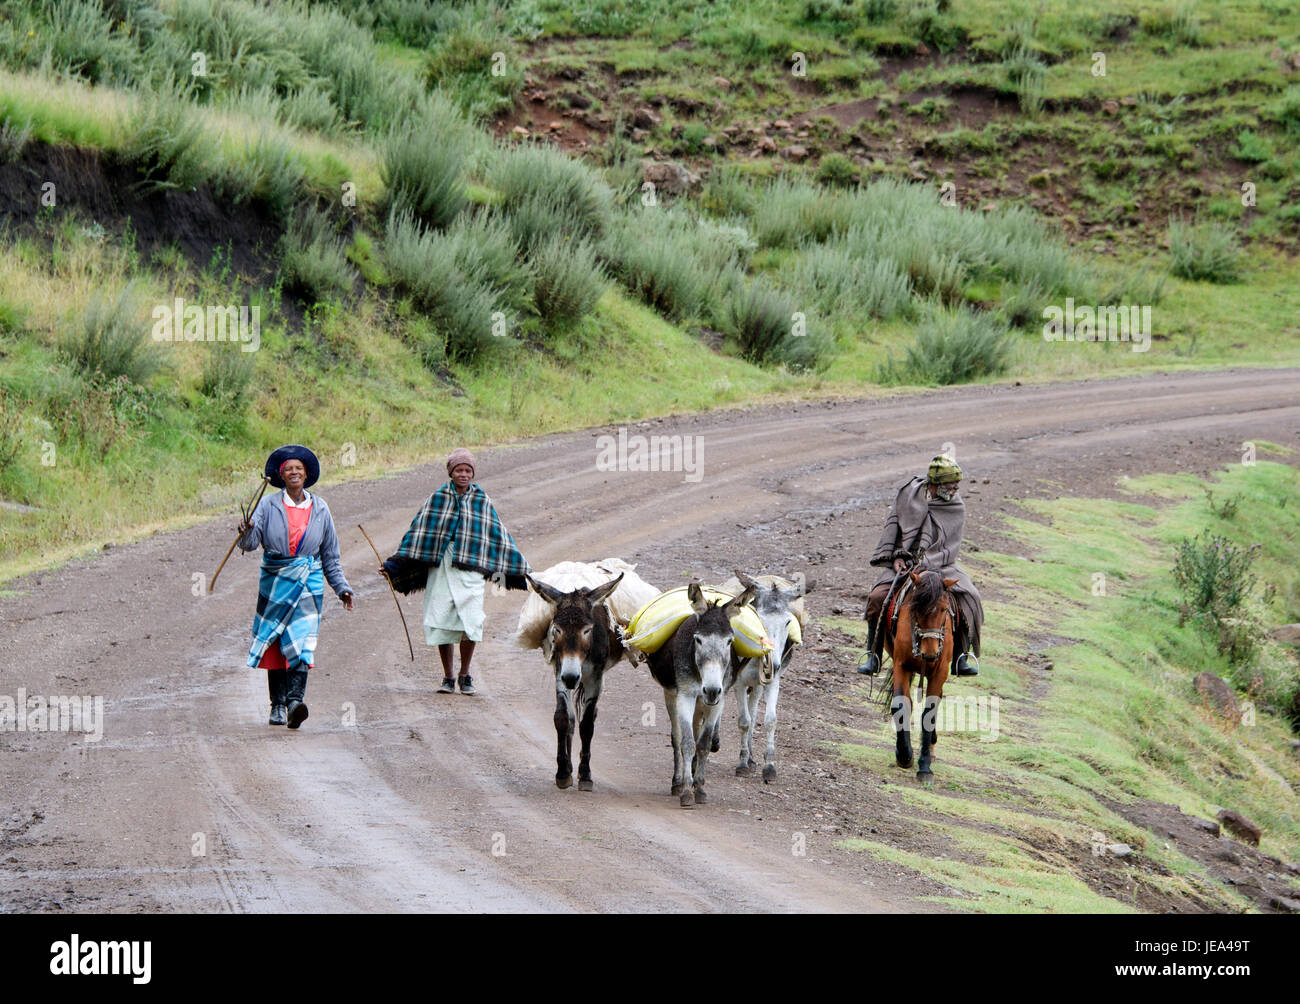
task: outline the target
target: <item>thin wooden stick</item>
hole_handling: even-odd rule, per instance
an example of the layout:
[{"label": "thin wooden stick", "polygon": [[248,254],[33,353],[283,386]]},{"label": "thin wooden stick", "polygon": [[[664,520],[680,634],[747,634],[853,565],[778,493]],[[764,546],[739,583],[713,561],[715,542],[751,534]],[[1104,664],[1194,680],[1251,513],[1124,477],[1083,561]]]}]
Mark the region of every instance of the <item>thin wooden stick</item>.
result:
[{"label": "thin wooden stick", "polygon": [[[387,575],[383,576],[388,584],[399,613],[410,652],[411,661],[415,662],[413,650],[408,628],[394,588]],[[357,524],[359,529],[371,547],[382,569],[383,560],[376,548],[361,524]]]},{"label": "thin wooden stick", "polygon": [[[209,596],[213,591],[216,580],[224,566],[233,552],[234,548],[243,535],[242,533],[237,533],[235,538],[218,568],[210,580],[208,592]],[[261,487],[251,507],[247,508],[240,507],[246,523],[249,519],[252,513],[256,508],[268,484],[270,484],[269,478],[263,476]]]}]

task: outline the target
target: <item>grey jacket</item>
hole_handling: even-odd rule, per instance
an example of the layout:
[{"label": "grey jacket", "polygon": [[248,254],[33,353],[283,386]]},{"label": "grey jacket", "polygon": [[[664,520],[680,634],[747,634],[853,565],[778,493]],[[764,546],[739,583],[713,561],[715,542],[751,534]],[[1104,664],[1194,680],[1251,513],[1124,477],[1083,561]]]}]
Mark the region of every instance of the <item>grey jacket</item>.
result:
[{"label": "grey jacket", "polygon": [[947,502],[927,497],[925,480],[913,477],[899,488],[870,564],[886,569],[873,588],[893,580],[892,562],[897,557],[914,557],[924,552],[922,566],[958,580],[953,588],[974,652],[979,655],[984,612],[978,591],[967,573],[956,564],[963,537],[965,508],[959,495]]},{"label": "grey jacket", "polygon": [[[312,504],[307,527],[299,544],[296,556],[319,555],[325,577],[338,597],[353,591],[342,572],[338,542],[334,525],[328,506],[319,496],[311,494]],[[254,550],[260,545],[269,553],[289,555],[289,531],[282,491],[278,491],[261,499],[253,515],[250,530],[237,542],[242,552]]]}]

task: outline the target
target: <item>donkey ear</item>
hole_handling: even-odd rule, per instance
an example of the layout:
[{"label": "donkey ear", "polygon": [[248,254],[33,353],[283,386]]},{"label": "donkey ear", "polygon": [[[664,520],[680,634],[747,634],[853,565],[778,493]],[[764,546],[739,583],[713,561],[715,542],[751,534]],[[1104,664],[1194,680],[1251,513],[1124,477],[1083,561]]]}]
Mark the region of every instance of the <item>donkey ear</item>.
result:
[{"label": "donkey ear", "polygon": [[757,584],[755,580],[740,569],[734,569],[734,574],[742,586],[749,587],[756,587]]},{"label": "donkey ear", "polygon": [[729,615],[734,610],[738,610],[748,604],[752,604],[755,598],[756,584],[750,583],[741,594],[730,600],[725,604],[725,608]]},{"label": "donkey ear", "polygon": [[530,575],[526,573],[525,576],[530,587],[544,600],[553,605],[558,605],[565,594],[562,593],[546,583],[536,580]]},{"label": "donkey ear", "polygon": [[599,586],[584,590],[584,596],[588,602],[593,604],[601,602],[609,597],[619,584],[624,576],[624,573],[620,573],[617,577]]},{"label": "donkey ear", "polygon": [[694,612],[698,615],[705,613],[709,605],[703,594],[699,581],[693,581],[688,584],[687,591],[687,596]]},{"label": "donkey ear", "polygon": [[958,583],[960,579],[954,578],[943,578],[943,584],[946,591],[950,591],[954,585]]}]

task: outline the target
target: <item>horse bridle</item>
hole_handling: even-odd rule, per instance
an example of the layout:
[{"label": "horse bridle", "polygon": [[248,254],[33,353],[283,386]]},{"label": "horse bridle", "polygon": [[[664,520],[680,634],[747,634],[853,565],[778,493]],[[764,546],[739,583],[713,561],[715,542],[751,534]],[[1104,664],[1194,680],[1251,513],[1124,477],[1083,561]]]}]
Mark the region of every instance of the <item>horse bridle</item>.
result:
[{"label": "horse bridle", "polygon": [[952,615],[951,603],[949,603],[945,612],[946,621],[942,627],[933,629],[919,629],[914,617],[911,622],[912,644],[912,656],[926,662],[934,662],[940,658],[941,652],[932,659],[927,658],[919,651],[922,640],[930,639],[940,641],[940,649],[946,636],[948,625],[951,621]]}]

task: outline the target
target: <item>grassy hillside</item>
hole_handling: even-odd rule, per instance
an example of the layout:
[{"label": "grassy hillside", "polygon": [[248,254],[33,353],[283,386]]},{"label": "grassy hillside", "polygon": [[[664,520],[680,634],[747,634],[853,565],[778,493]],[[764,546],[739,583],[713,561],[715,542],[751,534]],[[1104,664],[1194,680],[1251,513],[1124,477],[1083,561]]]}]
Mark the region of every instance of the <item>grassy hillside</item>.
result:
[{"label": "grassy hillside", "polygon": [[[769,397],[838,394],[975,380],[1056,378],[1157,368],[1300,362],[1295,274],[1300,13],[1279,3],[1036,5],[906,0],[611,3],[254,2],[250,0],[61,0],[9,3],[0,14],[0,579],[119,535],[232,507],[269,447],[302,439],[321,451],[328,481],[439,456],[452,446]],[[1043,309],[1068,302],[1152,307],[1150,344],[1044,341]],[[257,307],[261,325],[255,341],[155,340],[176,299],[205,311]]]}]

